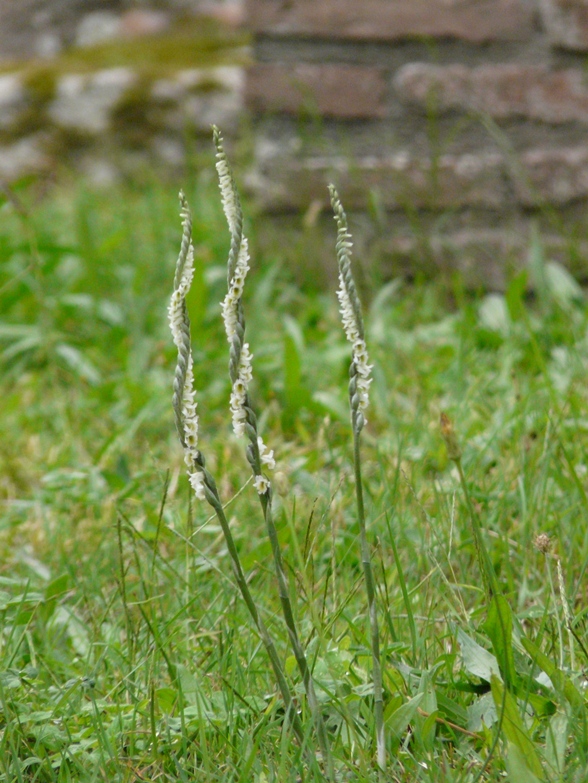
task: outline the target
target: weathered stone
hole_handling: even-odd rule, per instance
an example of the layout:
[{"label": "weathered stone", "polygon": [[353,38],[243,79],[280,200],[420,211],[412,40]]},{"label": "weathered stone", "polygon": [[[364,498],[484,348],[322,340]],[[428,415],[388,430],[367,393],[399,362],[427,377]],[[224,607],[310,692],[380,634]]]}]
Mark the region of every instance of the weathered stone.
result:
[{"label": "weathered stone", "polygon": [[375,118],[387,116],[385,103],[387,87],[384,69],[359,65],[260,63],[248,69],[246,80],[246,103],[254,112],[275,111],[297,114],[302,110],[327,116],[345,118]]},{"label": "weathered stone", "polygon": [[177,81],[184,89],[191,90],[205,87],[208,89],[216,89],[228,91],[242,92],[243,88],[243,68],[236,66],[219,66],[215,67],[188,69],[180,71],[177,75]]},{"label": "weathered stone", "polygon": [[234,92],[220,92],[198,95],[189,94],[183,104],[182,111],[185,125],[202,133],[210,134],[212,125],[217,125],[227,132],[235,132],[243,107],[242,96]]},{"label": "weathered stone", "polygon": [[74,38],[76,25],[83,14],[112,6],[115,0],[43,0],[0,0],[0,60],[23,59],[35,56],[52,56],[61,49],[64,44],[70,44]]},{"label": "weathered stone", "polygon": [[64,43],[59,34],[56,32],[45,31],[47,32],[40,32],[33,44],[35,54],[42,59],[51,59],[57,56],[62,51]]},{"label": "weathered stone", "polygon": [[163,11],[135,8],[124,13],[121,18],[121,35],[125,38],[136,38],[145,36],[154,35],[164,32],[169,26],[171,21],[170,15]]},{"label": "weathered stone", "polygon": [[235,93],[241,101],[244,87],[243,67],[235,66],[219,66],[215,67],[186,69],[178,72],[175,76],[155,80],[151,87],[151,96],[154,100],[168,104],[173,103],[178,104],[187,99],[189,93],[200,92],[216,93],[228,92]]},{"label": "weathered stone", "polygon": [[179,168],[185,163],[186,157],[186,147],[181,138],[174,138],[169,134],[154,137],[151,142],[151,148],[157,160],[162,162],[169,168]]},{"label": "weathered stone", "polygon": [[515,187],[518,200],[524,205],[535,206],[547,203],[562,205],[588,197],[588,146],[531,150],[522,154],[520,158],[521,168],[525,175],[525,180],[517,178]]},{"label": "weathered stone", "polygon": [[533,28],[533,7],[523,0],[476,0],[464,3],[459,0],[319,0],[248,0],[246,7],[249,26],[256,32],[282,36],[314,36],[329,38],[396,40],[419,36],[442,38],[451,37],[473,42],[496,40],[519,40],[529,38]]},{"label": "weathered stone", "polygon": [[62,127],[86,133],[101,133],[108,129],[112,111],[123,95],[136,81],[136,76],[129,68],[115,68],[97,72],[91,76],[76,74],[67,75],[58,82],[57,95],[48,108],[49,115],[54,122]]},{"label": "weathered stone", "polygon": [[37,136],[26,137],[12,144],[0,146],[0,179],[8,182],[14,181],[27,174],[38,174],[49,170],[51,166],[51,159],[43,150],[45,137]]},{"label": "weathered stone", "polygon": [[15,74],[8,74],[0,76],[0,128],[7,130],[16,123],[27,105],[26,94],[19,76]]},{"label": "weathered stone", "polygon": [[547,31],[552,44],[568,49],[582,51],[588,50],[588,3],[584,0],[539,0],[540,8],[544,25]]},{"label": "weathered stone", "polygon": [[328,204],[327,183],[335,182],[344,194],[345,204],[350,208],[365,208],[372,191],[377,191],[381,205],[392,210],[405,206],[441,209],[449,207],[479,206],[489,208],[503,208],[508,195],[503,156],[497,152],[440,156],[434,165],[429,159],[412,155],[407,152],[380,157],[364,157],[353,160],[345,157],[286,158],[284,154],[272,155],[262,159],[257,155],[258,169],[249,177],[249,184],[255,191],[263,207],[269,211],[305,209],[315,200]]},{"label": "weathered stone", "polygon": [[[422,259],[423,255],[439,269],[458,270],[463,274],[465,285],[477,288],[481,286],[487,290],[504,290],[506,284],[505,273],[507,266],[522,269],[527,265],[531,234],[531,222],[522,221],[515,227],[496,229],[486,228],[466,229],[439,234],[434,233],[427,237],[397,236],[383,242],[383,249],[394,257],[409,273],[414,267],[414,259]],[[551,234],[541,234],[542,245],[549,258],[565,264],[569,259],[568,241],[563,237]],[[588,254],[588,243],[580,241],[578,251],[584,255]]]},{"label": "weathered stone", "polygon": [[221,66],[213,68],[187,69],[179,72],[174,78],[160,79],[153,83],[151,91],[151,98],[162,106],[166,114],[165,125],[176,131],[183,131],[187,126],[200,132],[209,133],[211,124],[216,124],[229,131],[235,130],[240,115],[243,109],[243,69],[236,66]]},{"label": "weathered stone", "polygon": [[76,29],[75,41],[75,45],[79,47],[93,46],[122,36],[122,20],[120,15],[116,13],[108,11],[95,11],[82,17]]},{"label": "weathered stone", "polygon": [[426,109],[432,104],[440,110],[453,109],[484,112],[495,118],[521,117],[532,120],[553,123],[577,122],[588,123],[588,82],[584,73],[580,68],[551,70],[545,66],[525,65],[517,63],[501,64],[487,64],[473,68],[460,64],[445,66],[437,66],[424,63],[412,63],[400,69],[394,80],[395,87],[401,97]]}]

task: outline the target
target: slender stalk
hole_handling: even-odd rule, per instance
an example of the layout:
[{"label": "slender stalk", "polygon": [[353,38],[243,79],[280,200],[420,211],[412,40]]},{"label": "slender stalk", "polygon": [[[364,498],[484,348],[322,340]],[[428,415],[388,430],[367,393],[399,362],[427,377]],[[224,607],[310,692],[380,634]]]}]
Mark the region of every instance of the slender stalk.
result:
[{"label": "slender stalk", "polygon": [[371,637],[372,663],[372,675],[374,687],[374,713],[376,729],[377,758],[379,768],[383,773],[386,768],[386,754],[383,711],[383,692],[378,619],[375,589],[375,584],[373,576],[371,556],[367,539],[363,498],[360,451],[360,434],[355,428],[353,432],[354,454],[354,472],[358,518],[360,529],[360,539],[361,555],[367,594]]},{"label": "slender stalk", "polygon": [[354,471],[361,553],[368,603],[372,659],[372,674],[374,690],[374,714],[376,734],[377,761],[381,780],[386,772],[387,762],[383,708],[383,693],[381,660],[375,584],[373,575],[371,555],[367,539],[361,468],[360,437],[366,422],[364,414],[369,402],[368,392],[371,382],[367,351],[364,336],[364,329],[360,302],[351,270],[351,236],[348,231],[347,219],[336,189],[329,185],[331,201],[338,230],[336,249],[339,269],[339,288],[337,293],[341,307],[342,322],[348,340],[352,346],[353,354],[349,372],[349,397],[353,437]]},{"label": "slender stalk", "polygon": [[207,501],[213,508],[220,524],[231,560],[231,564],[235,580],[261,639],[267,651],[286,709],[291,721],[295,732],[300,742],[304,742],[304,733],[300,718],[295,707],[291,690],[284,673],[283,668],[274,643],[266,626],[261,617],[247,583],[241,564],[237,548],[217,490],[216,484],[211,474],[206,469],[202,454],[196,464],[204,473],[204,489]]},{"label": "slender stalk", "polygon": [[180,194],[183,222],[183,236],[174,279],[174,290],[169,308],[169,319],[173,338],[178,350],[178,359],[174,377],[173,406],[177,430],[183,447],[190,482],[198,498],[207,501],[214,510],[221,526],[231,561],[234,576],[246,606],[269,657],[286,709],[296,735],[300,742],[304,744],[304,732],[301,721],[296,709],[293,697],[274,643],[256,605],[248,586],[229,524],[226,518],[214,478],[206,468],[204,456],[198,448],[198,420],[193,383],[193,362],[191,348],[190,326],[185,299],[193,277],[193,248],[191,240],[191,217],[184,195]]},{"label": "slender stalk", "polygon": [[214,139],[217,155],[217,167],[223,207],[231,236],[227,275],[228,291],[222,306],[227,336],[230,345],[229,374],[232,386],[231,407],[235,436],[245,435],[249,442],[245,453],[252,470],[272,550],[281,606],[292,650],[301,675],[327,775],[330,780],[334,780],[334,771],[328,736],[315,689],[313,679],[297,629],[276,528],[273,518],[271,499],[271,482],[262,471],[264,466],[271,470],[275,467],[273,451],[269,451],[259,435],[256,416],[254,412],[248,390],[248,385],[252,377],[251,356],[248,345],[245,341],[245,320],[242,302],[243,287],[249,267],[249,258],[247,240],[243,234],[243,222],[241,206],[235,182],[223,147],[221,135],[217,128],[213,128]]},{"label": "slender stalk", "polygon": [[271,487],[267,492],[260,496],[260,500],[272,549],[281,605],[292,648],[304,685],[308,703],[316,729],[322,756],[327,770],[327,775],[330,780],[335,779],[328,735],[316,694],[313,678],[297,630],[290,598],[288,582],[284,569],[280,546],[271,508]]}]

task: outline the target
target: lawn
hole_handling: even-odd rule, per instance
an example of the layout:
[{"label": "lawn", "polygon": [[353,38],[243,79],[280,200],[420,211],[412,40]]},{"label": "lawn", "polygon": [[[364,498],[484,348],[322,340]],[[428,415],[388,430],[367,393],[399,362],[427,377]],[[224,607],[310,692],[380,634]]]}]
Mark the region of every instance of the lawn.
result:
[{"label": "lawn", "polygon": [[[231,431],[229,355],[219,304],[225,296],[229,239],[210,151],[210,166],[174,186],[151,181],[101,191],[81,182],[62,184],[44,196],[25,184],[0,202],[0,357],[1,365],[0,520],[0,779],[4,781],[323,781],[330,775],[282,614],[269,538],[243,444]],[[588,553],[588,307],[582,291],[564,269],[544,256],[539,236],[531,242],[529,271],[512,277],[504,294],[465,292],[459,280],[409,284],[398,279],[360,291],[373,379],[360,448],[367,541],[373,572],[381,657],[386,773],[378,773],[372,644],[355,484],[353,440],[347,392],[351,351],[340,323],[335,290],[300,290],[282,258],[257,255],[259,239],[248,200],[243,200],[253,259],[242,299],[254,369],[251,398],[263,440],[275,455],[272,511],[299,638],[309,665],[336,781],[448,781],[584,781],[588,776],[586,592]],[[177,195],[183,186],[193,213],[194,279],[188,298],[202,451],[215,479],[250,592],[273,641],[300,719],[286,708],[264,645],[237,588],[226,541],[212,507],[196,498],[188,482],[172,409],[172,385],[177,356],[166,319],[182,232]],[[496,582],[488,589],[485,563]],[[333,221],[333,270],[337,227]]]}]

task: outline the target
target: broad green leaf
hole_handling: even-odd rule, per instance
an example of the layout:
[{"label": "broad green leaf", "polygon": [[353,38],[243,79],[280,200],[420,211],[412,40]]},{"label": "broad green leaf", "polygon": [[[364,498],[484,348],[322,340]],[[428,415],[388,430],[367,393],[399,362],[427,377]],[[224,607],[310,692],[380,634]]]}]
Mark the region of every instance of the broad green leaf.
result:
[{"label": "broad green leaf", "polygon": [[571,706],[577,709],[585,709],[585,704],[584,699],[581,694],[570,679],[559,669],[555,663],[538,648],[530,639],[523,637],[520,642],[524,648],[529,654],[533,660],[550,679],[556,691],[562,693]]},{"label": "broad green leaf", "polygon": [[436,695],[434,686],[430,672],[426,671],[422,673],[418,692],[423,694],[423,700],[420,706],[425,712],[430,713],[436,712],[438,708]]},{"label": "broad green leaf", "polygon": [[[505,689],[504,685],[496,675],[491,676],[491,690],[496,709],[502,719],[501,727],[504,735],[508,742],[513,744],[521,751],[521,757],[524,761],[527,769],[540,779],[543,779],[543,770],[534,744],[529,735],[519,712],[515,697]],[[522,780],[522,778],[514,777],[513,780]]]},{"label": "broad green leaf", "polygon": [[407,702],[403,704],[390,715],[386,719],[386,725],[391,736],[398,742],[401,740],[409,724],[413,720],[424,697],[424,693],[419,693]]},{"label": "broad green leaf", "polygon": [[478,732],[482,731],[484,727],[489,728],[495,724],[498,718],[496,708],[491,693],[486,693],[474,702],[468,708],[468,718],[466,727],[469,731]]},{"label": "broad green leaf", "polygon": [[420,740],[425,750],[431,753],[433,752],[437,728],[437,721],[438,711],[434,711],[428,715],[428,717],[422,721],[422,723],[419,727]]},{"label": "broad green leaf", "polygon": [[173,712],[174,708],[178,702],[178,693],[174,688],[168,687],[156,688],[155,695],[159,709],[166,714],[170,714]]},{"label": "broad green leaf", "polygon": [[45,589],[45,600],[50,600],[50,599],[61,595],[69,589],[69,583],[70,579],[68,574],[63,574],[50,582]]},{"label": "broad green leaf", "polygon": [[296,659],[294,655],[290,655],[285,659],[284,669],[287,675],[290,676],[296,671],[297,667]]},{"label": "broad green leaf", "polygon": [[424,695],[419,708],[428,716],[416,715],[414,721],[414,727],[415,739],[420,742],[427,751],[432,751],[437,726],[436,719],[438,715],[438,711],[437,700],[432,676],[430,671],[424,671],[421,676],[418,693]]},{"label": "broad green leaf", "polygon": [[566,306],[573,302],[581,302],[583,298],[582,288],[566,268],[557,262],[550,261],[545,266],[545,278],[551,294],[554,299],[562,306]]},{"label": "broad green leaf", "polygon": [[503,295],[495,294],[489,294],[483,300],[479,307],[479,320],[482,327],[493,332],[497,332],[504,337],[508,336],[511,327],[511,323],[506,301]]},{"label": "broad green leaf", "polygon": [[509,314],[512,321],[517,321],[521,320],[524,312],[524,295],[526,290],[528,279],[528,274],[527,270],[523,270],[512,278],[508,285],[505,296]]},{"label": "broad green leaf", "polygon": [[496,595],[492,598],[489,608],[487,618],[483,626],[484,630],[490,639],[504,680],[508,687],[512,687],[515,679],[515,669],[512,645],[512,630],[513,624],[511,607],[502,595]]},{"label": "broad green leaf", "polygon": [[507,742],[507,753],[505,761],[508,774],[508,780],[514,783],[539,783],[542,777],[539,778],[528,768],[524,754],[515,743]]},{"label": "broad green leaf", "polygon": [[45,601],[41,608],[41,612],[44,620],[48,620],[53,613],[57,604],[57,599],[65,593],[69,588],[69,574],[62,574],[62,575],[51,581],[47,586],[45,590]]},{"label": "broad green leaf", "polygon": [[565,768],[565,761],[569,724],[568,717],[562,713],[558,713],[552,717],[547,730],[545,755],[548,763],[555,772],[562,776]]},{"label": "broad green leaf", "polygon": [[489,652],[479,645],[472,639],[460,628],[458,628],[457,635],[458,642],[461,648],[462,659],[465,669],[471,674],[489,682],[492,675],[500,675],[500,670],[497,659]]}]

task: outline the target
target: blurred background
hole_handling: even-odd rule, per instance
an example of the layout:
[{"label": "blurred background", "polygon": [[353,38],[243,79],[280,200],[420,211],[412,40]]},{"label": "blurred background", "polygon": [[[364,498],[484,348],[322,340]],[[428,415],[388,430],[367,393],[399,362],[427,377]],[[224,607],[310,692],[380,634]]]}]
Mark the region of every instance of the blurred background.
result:
[{"label": "blurred background", "polygon": [[369,260],[369,274],[414,276],[459,269],[468,287],[503,288],[509,271],[525,266],[530,238],[537,227],[550,254],[584,279],[586,272],[585,208],[588,195],[588,90],[584,58],[588,47],[588,16],[583,0],[372,0],[359,4],[351,0],[246,0],[22,0],[0,0],[0,180],[9,186],[30,175],[46,183],[71,170],[98,184],[140,180],[148,173],[179,183],[210,161],[210,124],[220,125],[253,204],[266,216],[262,239],[269,252],[282,244],[278,238],[286,228],[321,254],[327,221],[327,182],[336,181],[348,209],[357,212],[356,232],[361,256]]},{"label": "blurred background", "polygon": [[217,122],[234,132],[241,109],[242,66],[245,61],[247,36],[239,30],[243,12],[239,2],[179,0],[149,4],[110,0],[30,0],[17,4],[4,0],[0,4],[0,176],[9,183],[30,172],[44,177],[56,174],[61,166],[71,166],[104,185],[149,165],[181,168],[196,136],[209,133],[211,122]]}]

